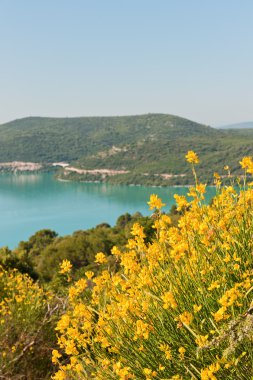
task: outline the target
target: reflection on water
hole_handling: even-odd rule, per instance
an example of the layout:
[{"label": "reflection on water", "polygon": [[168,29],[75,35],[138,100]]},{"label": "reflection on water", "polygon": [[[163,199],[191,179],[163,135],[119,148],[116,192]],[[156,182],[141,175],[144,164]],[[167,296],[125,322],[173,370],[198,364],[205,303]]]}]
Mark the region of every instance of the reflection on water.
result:
[{"label": "reflection on water", "polygon": [[14,173],[16,174],[11,174],[5,175],[3,174],[1,175],[6,177],[6,178],[4,182],[9,183],[20,185],[28,183],[41,182],[43,179],[43,177],[37,174],[24,174]]},{"label": "reflection on water", "polygon": [[[76,230],[90,228],[104,222],[114,225],[118,217],[126,212],[133,213],[138,211],[145,215],[150,215],[147,203],[151,194],[156,193],[167,205],[165,210],[169,211],[174,202],[173,194],[187,194],[188,189],[184,187],[169,188],[134,186],[114,185],[95,183],[81,183],[56,181],[51,173],[42,173],[38,174],[0,174],[0,246],[7,245],[13,247],[17,245],[19,241],[27,239],[35,232],[40,229],[47,228],[53,229],[61,235],[68,234]],[[208,200],[215,194],[215,188],[207,188]]]}]

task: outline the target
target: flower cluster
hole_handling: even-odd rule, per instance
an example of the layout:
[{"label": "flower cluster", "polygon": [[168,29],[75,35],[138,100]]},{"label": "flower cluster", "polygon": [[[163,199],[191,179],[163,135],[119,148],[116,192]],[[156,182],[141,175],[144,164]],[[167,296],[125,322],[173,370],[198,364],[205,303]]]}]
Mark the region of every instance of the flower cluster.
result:
[{"label": "flower cluster", "polygon": [[193,151],[188,151],[187,155],[185,157],[187,161],[188,162],[190,163],[197,164],[199,163],[199,159],[197,154]]},{"label": "flower cluster", "polygon": [[66,260],[67,259],[63,260],[63,261],[60,266],[60,273],[62,274],[69,273],[72,267],[72,264],[68,261],[70,260]]},{"label": "flower cluster", "polygon": [[[0,266],[0,378],[20,378],[20,375],[25,378],[30,378],[31,373],[37,378],[41,378],[43,372],[45,376],[51,366],[50,353],[55,340],[55,335],[53,330],[55,325],[52,321],[53,317],[53,311],[51,315],[52,294],[44,290],[27,275],[21,273],[16,270],[6,270]],[[40,361],[40,368],[36,365]]]}]

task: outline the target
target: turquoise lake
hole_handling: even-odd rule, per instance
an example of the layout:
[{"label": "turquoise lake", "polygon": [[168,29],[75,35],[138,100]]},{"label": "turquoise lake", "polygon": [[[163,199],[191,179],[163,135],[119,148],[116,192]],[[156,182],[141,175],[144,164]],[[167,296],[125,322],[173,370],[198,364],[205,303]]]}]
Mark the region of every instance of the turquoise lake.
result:
[{"label": "turquoise lake", "polygon": [[[164,188],[156,187],[128,186],[93,183],[62,182],[55,180],[52,174],[0,174],[0,246],[16,247],[21,240],[27,240],[32,234],[41,229],[48,228],[54,230],[60,235],[70,234],[76,230],[91,228],[103,222],[114,225],[118,217],[126,212],[133,213],[138,211],[145,215],[151,214],[147,204],[151,193],[158,194],[167,205],[165,210],[169,211],[174,202],[173,193],[186,194],[189,190],[185,187],[170,187]],[[207,201],[215,194],[215,188],[207,188]]]}]

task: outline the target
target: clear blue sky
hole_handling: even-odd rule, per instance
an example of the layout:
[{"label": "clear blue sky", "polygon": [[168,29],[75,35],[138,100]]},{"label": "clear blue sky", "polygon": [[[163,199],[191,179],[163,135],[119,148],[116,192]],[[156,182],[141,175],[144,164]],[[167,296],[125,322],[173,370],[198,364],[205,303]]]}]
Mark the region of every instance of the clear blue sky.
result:
[{"label": "clear blue sky", "polygon": [[253,120],[253,0],[0,0],[0,122],[32,115],[47,116],[123,115],[157,112],[174,114],[211,125],[216,125],[242,121]]}]

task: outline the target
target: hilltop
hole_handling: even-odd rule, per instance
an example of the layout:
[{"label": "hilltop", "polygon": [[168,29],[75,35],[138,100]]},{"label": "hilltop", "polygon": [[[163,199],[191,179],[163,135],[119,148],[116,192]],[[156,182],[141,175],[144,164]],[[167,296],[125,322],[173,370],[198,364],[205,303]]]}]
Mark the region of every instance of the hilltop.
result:
[{"label": "hilltop", "polygon": [[253,154],[252,144],[253,140],[253,132],[241,133],[237,131],[228,131],[215,129],[177,116],[162,114],[149,114],[134,116],[96,117],[61,118],[28,117],[0,125],[0,162],[8,162],[17,161],[50,164],[57,162],[66,162],[75,168],[81,169],[79,173],[62,169],[59,176],[66,179],[89,180],[101,180],[113,183],[168,184],[188,184],[191,179],[191,172],[185,163],[184,154],[190,149],[194,150],[202,157],[199,172],[202,179],[211,181],[213,170],[223,170],[224,163],[228,163],[235,171],[239,168],[238,157]]}]

